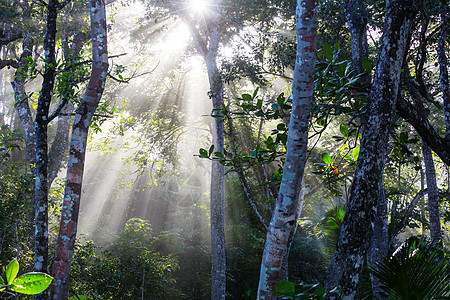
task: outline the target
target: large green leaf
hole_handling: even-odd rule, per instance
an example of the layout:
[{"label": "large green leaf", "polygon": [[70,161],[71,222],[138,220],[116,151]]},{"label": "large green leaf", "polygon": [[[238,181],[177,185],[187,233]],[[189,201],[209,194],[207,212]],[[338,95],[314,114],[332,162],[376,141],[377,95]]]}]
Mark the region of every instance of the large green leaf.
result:
[{"label": "large green leaf", "polygon": [[12,285],[8,288],[13,291],[29,295],[38,294],[44,291],[51,283],[54,278],[49,275],[44,273],[36,272],[31,272],[18,277],[12,282]]},{"label": "large green leaf", "polygon": [[326,164],[330,165],[332,163],[332,159],[330,155],[327,153],[323,153],[322,155],[322,159]]},{"label": "large green leaf", "polygon": [[18,259],[13,259],[8,265],[5,272],[7,284],[11,284],[16,277],[19,271],[19,264],[17,260]]}]

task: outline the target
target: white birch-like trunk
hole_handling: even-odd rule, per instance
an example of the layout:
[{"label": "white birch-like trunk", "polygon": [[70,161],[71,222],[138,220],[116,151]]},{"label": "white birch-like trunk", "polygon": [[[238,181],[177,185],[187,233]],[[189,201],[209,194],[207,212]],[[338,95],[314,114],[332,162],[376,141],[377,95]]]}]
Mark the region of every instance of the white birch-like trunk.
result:
[{"label": "white birch-like trunk", "polygon": [[283,261],[286,257],[289,250],[289,244],[295,231],[299,211],[298,202],[306,159],[307,153],[308,132],[311,108],[313,103],[313,88],[316,54],[316,32],[317,25],[316,4],[315,0],[302,1],[298,0],[296,12],[297,32],[297,55],[294,73],[293,90],[293,103],[288,131],[287,150],[285,164],[279,192],[272,218],[268,230],[262,259],[258,292],[258,299],[274,299],[278,296],[273,293],[282,271]]}]

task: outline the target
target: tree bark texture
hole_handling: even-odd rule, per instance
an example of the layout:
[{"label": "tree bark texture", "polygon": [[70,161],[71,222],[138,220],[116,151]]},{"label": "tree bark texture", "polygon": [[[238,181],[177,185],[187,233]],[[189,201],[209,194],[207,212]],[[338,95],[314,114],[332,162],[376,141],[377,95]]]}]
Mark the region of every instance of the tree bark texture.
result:
[{"label": "tree bark texture", "polygon": [[[354,67],[359,74],[367,74],[367,73],[362,66],[362,61],[367,58],[368,53],[367,32],[367,25],[368,21],[367,14],[363,5],[362,0],[348,0],[346,4],[346,16],[351,36],[352,52],[352,58],[354,65]],[[369,84],[367,76],[365,76],[364,84]]]},{"label": "tree bark texture", "polygon": [[[371,268],[376,268],[376,262],[378,262],[387,255],[388,251],[388,212],[387,203],[384,191],[383,182],[382,178],[379,183],[379,196],[377,206],[377,210],[374,225],[373,232],[370,249],[368,256],[368,263]],[[370,276],[372,284],[372,288],[373,294],[375,299],[383,299],[383,296],[380,282],[376,277],[371,274]]]},{"label": "tree bark texture", "polygon": [[33,40],[31,36],[26,36],[22,43],[23,50],[19,60],[18,67],[14,75],[14,79],[11,83],[14,91],[15,99],[15,107],[21,123],[24,136],[26,156],[29,164],[33,173],[35,172],[36,154],[36,145],[34,129],[34,125],[25,87],[25,79],[24,77],[27,70],[28,61],[24,59],[32,56],[33,46]]},{"label": "tree bark texture", "polygon": [[444,107],[444,112],[446,127],[446,131],[445,138],[448,142],[450,139],[450,91],[448,73],[448,62],[446,52],[446,48],[448,37],[448,21],[446,5],[447,0],[440,0],[441,8],[441,31],[437,47],[438,60],[439,64],[440,76],[442,95]]},{"label": "tree bark texture", "polygon": [[268,230],[262,259],[258,292],[258,299],[273,299],[277,297],[273,293],[280,278],[283,262],[289,249],[289,245],[296,227],[298,215],[298,202],[307,154],[308,132],[311,108],[313,103],[313,88],[316,54],[316,39],[317,23],[316,0],[298,1],[296,12],[297,34],[297,52],[293,85],[293,102],[289,126],[286,157],[282,179],[275,207]]},{"label": "tree bark texture", "polygon": [[[36,166],[35,173],[35,261],[34,270],[37,272],[48,272],[48,188],[47,184],[48,166],[48,151],[47,130],[49,110],[54,83],[56,58],[55,49],[56,28],[58,0],[49,0],[47,7],[47,17],[46,30],[44,38],[44,48],[45,62],[42,88],[38,99],[38,103],[34,125],[36,157],[35,162]],[[48,293],[44,292],[34,297],[37,299],[48,299]]]},{"label": "tree bark texture", "polygon": [[430,227],[430,232],[431,238],[437,242],[442,242],[442,236],[440,220],[438,190],[436,180],[436,173],[431,150],[426,142],[422,142],[422,148],[425,167],[426,178],[428,198],[429,219]]},{"label": "tree bark texture", "polygon": [[60,232],[58,236],[53,267],[53,276],[54,278],[51,289],[51,299],[57,300],[68,299],[70,272],[70,266],[73,256],[74,247],[76,236],[84,166],[86,147],[88,132],[91,120],[101,98],[103,93],[107,74],[108,65],[107,42],[106,19],[105,4],[104,0],[89,0],[89,7],[91,22],[92,50],[92,65],[91,76],[84,96],[75,114],[72,130],[65,190],[61,214]]},{"label": "tree bark texture", "polygon": [[355,295],[367,250],[370,245],[380,191],[380,185],[387,153],[387,146],[389,138],[389,131],[396,102],[401,69],[405,51],[411,34],[413,20],[417,13],[417,1],[404,1],[387,1],[385,23],[381,49],[378,58],[378,62],[372,87],[368,101],[368,108],[354,180],[352,186],[351,193],[336,249],[326,276],[325,287],[330,290],[339,285],[341,289],[338,294],[330,297],[336,299],[352,299]]},{"label": "tree bark texture", "polygon": [[[212,160],[210,200],[211,220],[212,281],[211,299],[225,299],[226,283],[226,267],[225,244],[224,221],[224,166],[217,160]],[[217,112],[222,109],[223,99],[223,88],[216,62],[217,53],[220,37],[219,24],[215,23],[211,30],[209,40],[209,48],[206,54],[205,58],[210,86],[210,96],[212,100],[215,111],[213,114],[214,118],[213,123],[213,144],[216,152],[224,153],[224,126],[223,117]]]}]

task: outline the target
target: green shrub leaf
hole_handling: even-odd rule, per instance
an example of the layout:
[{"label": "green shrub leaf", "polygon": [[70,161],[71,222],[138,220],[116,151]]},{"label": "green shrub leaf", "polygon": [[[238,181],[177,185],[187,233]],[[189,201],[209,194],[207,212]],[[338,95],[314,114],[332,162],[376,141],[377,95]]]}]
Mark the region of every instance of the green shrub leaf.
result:
[{"label": "green shrub leaf", "polygon": [[8,265],[5,272],[7,284],[11,284],[16,277],[19,271],[19,264],[17,260],[18,259],[13,259]]},{"label": "green shrub leaf", "polygon": [[12,282],[12,285],[8,288],[13,291],[29,295],[38,294],[44,291],[51,283],[54,278],[49,275],[44,273],[36,272],[31,272],[18,277]]},{"label": "green shrub leaf", "polygon": [[324,153],[322,156],[322,160],[328,165],[330,165],[332,163],[332,159],[331,157],[328,153]]}]

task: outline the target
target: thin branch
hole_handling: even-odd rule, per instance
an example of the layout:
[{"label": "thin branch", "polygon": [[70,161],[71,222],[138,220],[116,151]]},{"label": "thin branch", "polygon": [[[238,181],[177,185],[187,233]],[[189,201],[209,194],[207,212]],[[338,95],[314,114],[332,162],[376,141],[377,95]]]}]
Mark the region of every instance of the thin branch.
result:
[{"label": "thin branch", "polygon": [[19,64],[18,61],[11,59],[7,60],[0,60],[0,70],[4,68],[5,67],[11,67],[15,69],[17,69],[19,68]]}]

